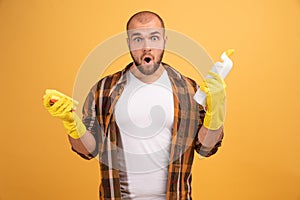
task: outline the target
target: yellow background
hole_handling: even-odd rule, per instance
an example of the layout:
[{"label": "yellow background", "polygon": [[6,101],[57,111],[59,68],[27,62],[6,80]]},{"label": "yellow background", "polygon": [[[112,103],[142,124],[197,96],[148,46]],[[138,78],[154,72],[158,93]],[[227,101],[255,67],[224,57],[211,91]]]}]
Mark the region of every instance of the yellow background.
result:
[{"label": "yellow background", "polygon": [[151,10],[160,14],[165,21],[167,27],[186,34],[205,47],[215,61],[219,60],[220,53],[227,48],[235,48],[237,52],[233,55],[234,67],[226,80],[228,99],[224,144],[215,156],[205,160],[196,159],[193,168],[193,197],[197,200],[235,199],[240,200],[300,200],[300,135],[299,131],[300,117],[299,95],[300,89],[298,85],[300,66],[300,0],[261,0],[243,1],[237,0],[217,1],[189,0],[182,1],[160,0],[147,1],[133,0],[105,1],[97,0],[82,1],[68,0],[0,0],[0,54],[1,84],[1,132],[0,200],[51,200],[55,199],[74,200],[96,200],[98,196],[99,175],[97,161],[84,161],[71,151],[61,121],[51,118],[42,105],[42,96],[46,88],[55,88],[71,95],[77,72],[82,62],[95,46],[115,34],[124,31],[126,21],[134,13],[141,10]]}]

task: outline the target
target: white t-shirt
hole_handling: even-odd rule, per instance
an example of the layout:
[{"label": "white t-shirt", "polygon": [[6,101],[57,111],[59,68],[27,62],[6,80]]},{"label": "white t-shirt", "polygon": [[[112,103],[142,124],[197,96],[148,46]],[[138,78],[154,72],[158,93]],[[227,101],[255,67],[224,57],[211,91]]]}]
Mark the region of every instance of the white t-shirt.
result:
[{"label": "white t-shirt", "polygon": [[166,71],[164,71],[160,78],[153,83],[149,84],[144,83],[138,79],[128,70],[127,77],[127,83],[122,94],[115,107],[115,119],[120,131],[122,148],[117,149],[122,153],[118,153],[121,191],[123,199],[148,200],[153,199],[160,200],[164,200],[166,196],[169,158],[174,114],[174,107],[172,87]]}]

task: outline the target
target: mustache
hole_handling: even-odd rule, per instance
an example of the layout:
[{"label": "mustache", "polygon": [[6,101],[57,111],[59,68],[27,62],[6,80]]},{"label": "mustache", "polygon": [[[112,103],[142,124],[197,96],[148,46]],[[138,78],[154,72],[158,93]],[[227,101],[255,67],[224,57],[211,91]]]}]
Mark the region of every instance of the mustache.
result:
[{"label": "mustache", "polygon": [[154,56],[150,53],[143,53],[141,57],[141,58],[150,57],[152,59],[154,59]]}]

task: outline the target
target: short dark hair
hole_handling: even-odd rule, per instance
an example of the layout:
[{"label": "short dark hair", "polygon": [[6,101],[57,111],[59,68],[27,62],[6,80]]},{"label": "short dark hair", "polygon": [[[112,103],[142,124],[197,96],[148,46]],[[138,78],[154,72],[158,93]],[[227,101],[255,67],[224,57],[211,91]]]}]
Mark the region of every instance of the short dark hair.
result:
[{"label": "short dark hair", "polygon": [[141,11],[137,13],[136,13],[132,16],[130,18],[127,23],[126,28],[127,32],[129,28],[129,26],[132,20],[136,18],[139,21],[143,23],[143,22],[147,22],[148,18],[148,16],[152,15],[153,16],[157,17],[161,23],[163,29],[164,27],[165,29],[164,22],[161,17],[157,14],[153,12],[149,11]]}]

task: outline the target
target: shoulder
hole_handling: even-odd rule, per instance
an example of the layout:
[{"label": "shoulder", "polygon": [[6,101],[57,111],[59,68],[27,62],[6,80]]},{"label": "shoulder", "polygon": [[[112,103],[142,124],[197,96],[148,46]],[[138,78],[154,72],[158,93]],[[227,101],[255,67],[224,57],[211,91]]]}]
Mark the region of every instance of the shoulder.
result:
[{"label": "shoulder", "polygon": [[102,78],[94,85],[94,89],[99,90],[110,89],[114,87],[117,84],[122,81],[124,75],[126,71],[128,71],[132,63],[130,63],[122,70],[116,72],[112,74],[106,76]]},{"label": "shoulder", "polygon": [[165,63],[162,63],[166,70],[167,70],[169,77],[175,80],[176,81],[184,82],[188,85],[192,86],[195,89],[197,89],[198,86],[197,85],[196,81],[195,81],[192,79],[184,75],[180,72],[176,70],[176,69]]},{"label": "shoulder", "polygon": [[92,86],[89,91],[89,95],[87,96],[94,96],[95,100],[96,99],[101,95],[102,96],[106,96],[110,94],[112,89],[119,83],[122,82],[125,72],[128,70],[132,63],[128,64],[123,70],[118,71],[112,74],[108,75],[104,77],[99,80],[93,85]]}]

